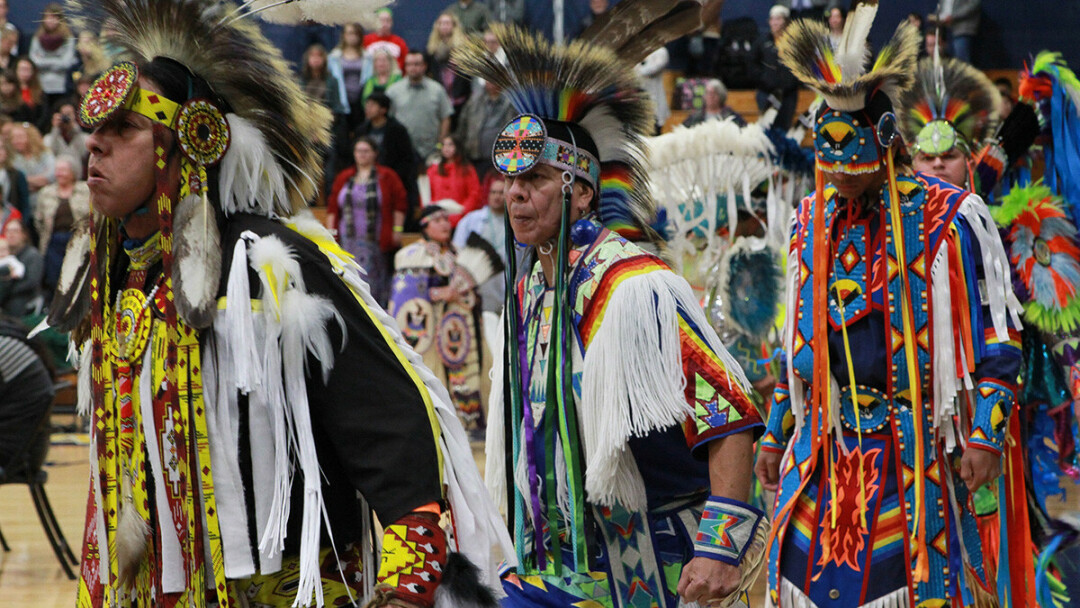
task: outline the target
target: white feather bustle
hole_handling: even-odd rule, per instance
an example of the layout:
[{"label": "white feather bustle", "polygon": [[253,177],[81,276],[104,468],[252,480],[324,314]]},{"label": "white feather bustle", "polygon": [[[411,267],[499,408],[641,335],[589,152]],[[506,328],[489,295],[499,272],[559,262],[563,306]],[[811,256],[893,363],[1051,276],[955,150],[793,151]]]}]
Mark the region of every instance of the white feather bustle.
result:
[{"label": "white feather bustle", "polygon": [[344,25],[350,23],[359,23],[368,29],[376,26],[375,11],[393,4],[393,0],[295,0],[282,4],[282,0],[256,0],[252,5],[252,10],[257,10],[260,17],[269,22],[291,25],[295,25],[305,20],[330,25]]}]

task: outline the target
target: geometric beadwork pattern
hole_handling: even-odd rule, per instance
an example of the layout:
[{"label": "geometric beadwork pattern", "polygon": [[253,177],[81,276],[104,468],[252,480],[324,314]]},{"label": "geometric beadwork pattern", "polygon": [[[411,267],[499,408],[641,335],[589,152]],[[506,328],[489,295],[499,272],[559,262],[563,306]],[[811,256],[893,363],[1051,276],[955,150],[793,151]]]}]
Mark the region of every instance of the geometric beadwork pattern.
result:
[{"label": "geometric beadwork pattern", "polygon": [[705,505],[694,544],[694,557],[705,557],[738,566],[754,533],[764,517],[764,513],[748,504],[718,496],[710,496]]}]

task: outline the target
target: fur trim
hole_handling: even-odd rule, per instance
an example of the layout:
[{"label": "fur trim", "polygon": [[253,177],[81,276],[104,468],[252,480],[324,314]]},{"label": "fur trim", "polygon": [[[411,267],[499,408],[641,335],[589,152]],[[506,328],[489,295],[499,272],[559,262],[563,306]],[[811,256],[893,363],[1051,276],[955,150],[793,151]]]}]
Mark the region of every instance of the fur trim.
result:
[{"label": "fur trim", "polygon": [[189,195],[178,204],[174,219],[175,233],[174,292],[177,314],[188,326],[197,329],[208,328],[215,318],[217,305],[216,298],[221,276],[221,245],[216,213],[208,201],[196,195]]},{"label": "fur trim", "polygon": [[456,552],[450,552],[444,569],[442,581],[436,590],[434,608],[495,608],[499,605],[494,593],[481,581],[479,569],[463,554]]},{"label": "fur trim", "polygon": [[287,215],[289,210],[288,193],[298,188],[275,158],[274,151],[270,148],[258,126],[234,113],[230,113],[226,115],[232,138],[229,147],[221,163],[219,174],[219,190],[220,204],[226,215],[243,212],[269,215],[274,212]]},{"label": "fur trim", "polygon": [[124,496],[120,506],[119,519],[116,534],[116,546],[119,570],[118,577],[122,585],[126,584],[134,579],[146,554],[151,530],[149,526],[139,514],[130,496],[130,479],[125,475],[123,480]]}]

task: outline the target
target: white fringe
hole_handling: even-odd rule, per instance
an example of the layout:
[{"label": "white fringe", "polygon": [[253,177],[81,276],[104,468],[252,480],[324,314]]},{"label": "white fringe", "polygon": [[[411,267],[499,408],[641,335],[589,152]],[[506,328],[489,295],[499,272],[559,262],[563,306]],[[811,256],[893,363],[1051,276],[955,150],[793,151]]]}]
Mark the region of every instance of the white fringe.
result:
[{"label": "white fringe", "polygon": [[223,362],[230,367],[226,370],[223,365],[223,372],[228,371],[223,377],[235,379],[237,389],[244,394],[248,394],[261,384],[263,376],[255,333],[249,285],[247,244],[249,240],[253,240],[258,238],[253,232],[245,231],[235,245],[226,291],[225,323],[214,324],[215,331],[221,334]]},{"label": "white fringe", "polygon": [[[586,459],[586,491],[591,501],[603,505],[611,505],[617,501],[629,509],[642,510],[646,505],[644,485],[627,445],[629,438],[680,423],[693,414],[693,408],[687,403],[684,392],[687,383],[682,365],[677,308],[681,306],[690,321],[701,329],[707,345],[715,351],[738,388],[729,383],[729,388],[749,393],[749,384],[741,369],[720,343],[685,280],[667,270],[651,272],[627,279],[613,292],[599,329],[593,337],[584,358],[581,402],[578,408]],[[642,310],[657,310],[655,322],[641,322]]]},{"label": "white fringe", "polygon": [[986,205],[978,195],[969,193],[961,203],[958,211],[968,222],[977,240],[982,254],[985,278],[989,302],[983,305],[989,305],[993,324],[999,340],[1005,341],[1009,339],[1006,315],[1010,316],[1018,332],[1022,327],[1020,316],[1023,310],[1012,289],[1010,265],[996,225]]},{"label": "white fringe", "polygon": [[943,437],[947,452],[951,452],[956,446],[958,439],[963,442],[963,433],[958,432],[953,422],[956,411],[956,396],[964,384],[970,387],[972,383],[969,375],[963,373],[956,368],[957,334],[953,323],[949,264],[948,255],[949,247],[943,244],[931,266],[931,284],[933,307],[931,312],[933,321],[932,331],[933,341],[932,365],[934,382],[933,393],[935,407],[933,425],[940,430],[939,436]]}]

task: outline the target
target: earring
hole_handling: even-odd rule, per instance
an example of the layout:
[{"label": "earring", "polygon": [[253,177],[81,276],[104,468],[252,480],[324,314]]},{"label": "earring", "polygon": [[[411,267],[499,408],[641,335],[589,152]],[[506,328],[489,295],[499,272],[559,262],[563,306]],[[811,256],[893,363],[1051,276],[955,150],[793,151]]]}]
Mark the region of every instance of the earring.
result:
[{"label": "earring", "polygon": [[588,219],[581,219],[574,223],[570,231],[570,237],[573,243],[577,246],[584,246],[590,244],[595,241],[600,232],[600,227]]}]

